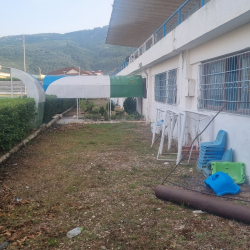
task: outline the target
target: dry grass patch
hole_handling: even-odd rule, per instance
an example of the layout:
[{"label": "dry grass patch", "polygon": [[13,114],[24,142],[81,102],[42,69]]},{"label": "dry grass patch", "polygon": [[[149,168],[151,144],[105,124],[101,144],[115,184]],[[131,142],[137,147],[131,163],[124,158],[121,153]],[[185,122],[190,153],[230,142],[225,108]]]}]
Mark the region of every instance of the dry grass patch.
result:
[{"label": "dry grass patch", "polygon": [[[13,157],[5,164],[1,166],[2,186],[3,191],[7,194],[5,203],[0,209],[0,243],[7,240],[11,242],[8,249],[18,249],[22,247],[26,249],[105,249],[159,249],[248,249],[250,228],[246,225],[207,214],[194,215],[191,209],[155,199],[153,188],[161,182],[163,177],[172,165],[165,165],[156,161],[157,146],[150,148],[151,134],[148,126],[128,123],[123,124],[75,125],[56,126],[44,133]],[[181,166],[173,176],[171,180],[190,185],[196,178],[198,183],[200,176],[195,170],[195,166]],[[66,232],[80,225],[85,229],[80,235],[72,239],[66,238]],[[23,202],[15,202],[14,198],[21,198]]]}]

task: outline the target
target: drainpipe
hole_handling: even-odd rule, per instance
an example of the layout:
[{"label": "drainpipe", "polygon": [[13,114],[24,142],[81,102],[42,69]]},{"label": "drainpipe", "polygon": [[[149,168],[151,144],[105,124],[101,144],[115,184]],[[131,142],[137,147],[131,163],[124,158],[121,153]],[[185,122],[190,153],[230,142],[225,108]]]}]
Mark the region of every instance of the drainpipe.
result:
[{"label": "drainpipe", "polygon": [[147,69],[144,69],[144,72],[146,76],[146,85],[147,99],[146,114],[146,124],[148,124],[148,119],[149,121],[148,116],[148,107],[149,103],[148,105],[149,99],[148,101],[149,97],[148,99],[149,96],[148,91],[148,74]]}]

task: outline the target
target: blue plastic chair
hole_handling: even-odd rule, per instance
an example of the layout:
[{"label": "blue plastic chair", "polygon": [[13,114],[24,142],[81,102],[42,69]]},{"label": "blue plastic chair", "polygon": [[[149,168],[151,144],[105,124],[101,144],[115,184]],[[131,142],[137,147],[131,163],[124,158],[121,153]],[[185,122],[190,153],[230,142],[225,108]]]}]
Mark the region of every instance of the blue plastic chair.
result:
[{"label": "blue plastic chair", "polygon": [[213,161],[221,160],[223,156],[225,150],[226,140],[226,133],[224,130],[220,130],[217,135],[216,140],[212,142],[205,142],[201,143],[199,158],[198,161],[197,166],[197,170],[202,171],[204,167],[205,169],[208,162]]},{"label": "blue plastic chair", "polygon": [[207,163],[206,166],[202,166],[202,167],[201,171],[202,169],[203,174],[205,177],[209,177],[210,176],[212,172],[211,168],[212,162],[232,162],[232,148],[229,150],[225,151],[222,157],[222,159],[218,160],[212,160]]},{"label": "blue plastic chair", "polygon": [[229,175],[223,172],[216,172],[216,173],[212,175],[209,177],[204,181],[207,187],[212,188],[214,192],[218,195],[231,194],[236,194],[242,190],[240,188]]},{"label": "blue plastic chair", "polygon": [[216,140],[212,142],[207,142],[201,143],[201,147],[207,147],[212,148],[216,147],[225,148],[226,142],[226,131],[222,130],[220,130],[217,135]]}]

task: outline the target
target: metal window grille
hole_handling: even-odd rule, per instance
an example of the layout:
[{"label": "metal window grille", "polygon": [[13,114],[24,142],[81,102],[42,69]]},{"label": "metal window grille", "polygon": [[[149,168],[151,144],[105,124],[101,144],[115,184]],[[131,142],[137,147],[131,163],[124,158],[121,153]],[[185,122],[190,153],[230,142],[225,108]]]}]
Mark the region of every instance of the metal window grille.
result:
[{"label": "metal window grille", "polygon": [[203,63],[200,66],[199,89],[198,108],[202,109],[213,110],[217,110],[225,104],[225,102],[230,102],[226,107],[225,111],[231,113],[245,115],[250,116],[250,51],[242,53],[220,59],[214,61]]},{"label": "metal window grille", "polygon": [[176,84],[177,73],[177,69],[175,69],[159,74],[155,75],[155,101],[170,104],[176,104],[177,87]]}]

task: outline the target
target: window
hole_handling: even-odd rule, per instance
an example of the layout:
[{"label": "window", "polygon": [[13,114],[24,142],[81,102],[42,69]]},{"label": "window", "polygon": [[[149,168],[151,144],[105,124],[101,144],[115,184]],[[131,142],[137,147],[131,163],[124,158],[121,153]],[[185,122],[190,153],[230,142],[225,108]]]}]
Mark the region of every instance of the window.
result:
[{"label": "window", "polygon": [[215,110],[219,110],[227,102],[229,102],[225,109],[226,112],[241,114],[246,115],[250,115],[250,51],[243,53],[201,64],[200,69],[200,77],[199,81],[200,94],[198,100],[198,105],[200,109]]},{"label": "window", "polygon": [[177,73],[177,69],[175,69],[159,74],[155,75],[155,101],[170,104],[176,104],[176,96],[177,90],[176,83]]}]

